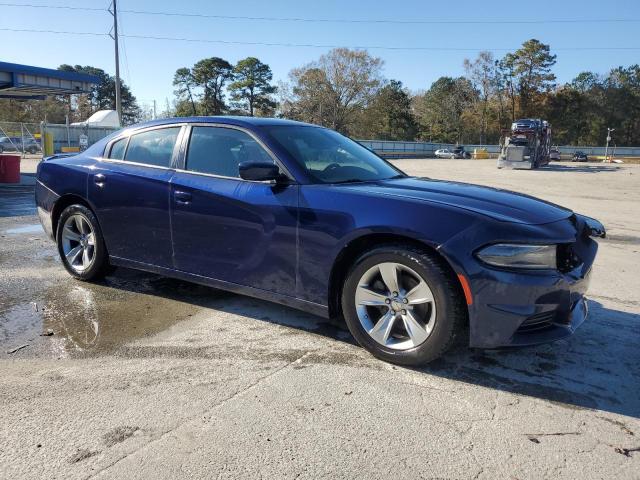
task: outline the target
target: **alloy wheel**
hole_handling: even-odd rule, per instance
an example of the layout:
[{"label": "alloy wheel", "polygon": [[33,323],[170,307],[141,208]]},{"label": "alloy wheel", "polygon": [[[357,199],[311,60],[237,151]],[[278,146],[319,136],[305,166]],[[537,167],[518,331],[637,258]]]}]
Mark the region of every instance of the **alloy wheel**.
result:
[{"label": "alloy wheel", "polygon": [[406,350],[416,347],[425,342],[432,333],[436,317],[436,304],[434,296],[426,281],[414,270],[400,263],[386,262],[373,266],[363,274],[358,284],[355,295],[356,310],[361,325],[373,340],[386,347],[397,350]]},{"label": "alloy wheel", "polygon": [[94,230],[89,221],[83,214],[75,213],[67,218],[64,224],[61,236],[62,242],[62,249],[68,264],[75,272],[81,273],[88,269],[93,263],[95,259],[95,246],[96,236]]}]

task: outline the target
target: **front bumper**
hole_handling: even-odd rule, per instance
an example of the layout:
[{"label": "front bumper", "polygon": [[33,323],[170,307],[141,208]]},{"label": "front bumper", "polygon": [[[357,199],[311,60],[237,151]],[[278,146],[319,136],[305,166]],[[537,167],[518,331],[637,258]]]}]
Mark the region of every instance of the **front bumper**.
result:
[{"label": "front bumper", "polygon": [[[468,280],[473,301],[468,307],[469,319],[470,347],[489,348],[532,345],[558,340],[569,336],[585,321],[587,314],[586,295],[598,246],[592,237],[606,236],[604,228],[598,221],[573,214],[569,219],[543,225],[522,227],[521,231],[510,237],[513,226],[500,230],[494,225],[456,239],[446,246],[449,253],[466,248],[466,253],[458,266]],[[512,241],[524,243],[554,243],[562,246],[558,269],[534,271],[500,269],[488,266],[475,257],[468,247],[470,237],[482,237],[481,244],[496,243],[496,238],[506,242]]]},{"label": "front bumper", "polygon": [[587,312],[585,296],[589,283],[591,271],[591,261],[588,265],[584,263],[572,271],[565,274],[558,272],[528,274],[491,270],[482,282],[485,287],[474,298],[470,326],[470,343],[472,347],[488,348],[531,345],[558,340],[570,335],[586,320]]},{"label": "front bumper", "polygon": [[532,324],[530,328],[524,328],[521,326],[511,338],[509,345],[514,346],[523,346],[534,345],[558,340],[572,335],[575,331],[586,319],[588,315],[588,305],[585,297],[581,297],[575,304],[571,310],[565,322],[557,322],[551,321],[547,324],[546,322],[542,321],[536,324]]}]

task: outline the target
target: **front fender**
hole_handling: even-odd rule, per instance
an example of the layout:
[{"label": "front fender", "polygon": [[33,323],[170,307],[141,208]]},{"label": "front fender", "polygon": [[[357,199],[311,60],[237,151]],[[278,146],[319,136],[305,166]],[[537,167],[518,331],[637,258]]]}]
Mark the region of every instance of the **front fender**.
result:
[{"label": "front fender", "polygon": [[[334,186],[314,185],[304,185],[300,188],[298,243],[298,262],[297,293],[301,298],[324,305],[328,304],[328,288],[335,263],[352,243],[366,236],[390,237],[418,242],[437,250],[445,243],[479,221],[476,214],[456,207],[397,197],[370,195]],[[457,262],[451,266],[455,269],[459,268]],[[345,261],[355,261],[353,257]]]}]

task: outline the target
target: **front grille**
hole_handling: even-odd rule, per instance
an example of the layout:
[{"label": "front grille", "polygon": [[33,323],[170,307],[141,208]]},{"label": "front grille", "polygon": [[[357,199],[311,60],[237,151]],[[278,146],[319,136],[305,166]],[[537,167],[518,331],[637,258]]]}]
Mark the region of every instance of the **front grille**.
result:
[{"label": "front grille", "polygon": [[550,311],[548,312],[542,312],[531,316],[526,319],[520,326],[517,331],[517,333],[526,333],[537,332],[542,330],[547,329],[552,327],[556,316],[556,311]]}]

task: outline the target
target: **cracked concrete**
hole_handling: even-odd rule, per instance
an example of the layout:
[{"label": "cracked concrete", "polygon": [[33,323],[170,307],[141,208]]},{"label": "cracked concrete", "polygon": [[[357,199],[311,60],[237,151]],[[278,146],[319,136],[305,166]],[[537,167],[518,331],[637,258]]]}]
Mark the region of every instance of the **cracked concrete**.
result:
[{"label": "cracked concrete", "polygon": [[[0,478],[16,478],[322,478],[571,479],[640,479],[640,290],[634,266],[639,265],[640,211],[640,165],[598,171],[597,164],[534,172],[497,171],[491,161],[397,161],[400,166],[413,174],[477,182],[531,193],[597,217],[607,225],[612,238],[602,242],[591,287],[591,316],[572,338],[554,344],[517,350],[477,351],[460,348],[424,368],[408,369],[379,362],[355,345],[348,334],[316,317],[288,308],[146,274],[122,270],[98,285],[71,281],[57,261],[53,246],[36,230],[27,227],[37,222],[34,216],[0,217]],[[10,355],[5,352],[25,343],[29,345]]]}]

